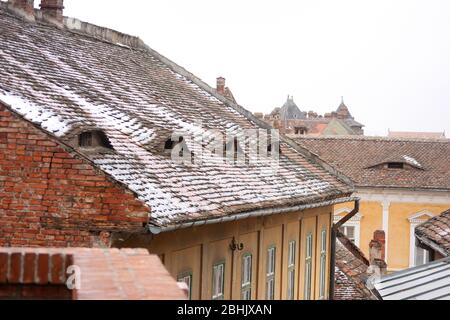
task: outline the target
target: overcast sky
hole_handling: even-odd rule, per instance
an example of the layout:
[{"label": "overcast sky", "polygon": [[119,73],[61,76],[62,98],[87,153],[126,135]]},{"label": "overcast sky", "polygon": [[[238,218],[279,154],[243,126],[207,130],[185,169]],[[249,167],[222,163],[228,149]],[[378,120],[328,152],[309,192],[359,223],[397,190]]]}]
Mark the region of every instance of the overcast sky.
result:
[{"label": "overcast sky", "polygon": [[272,0],[150,0],[65,0],[65,14],[140,37],[151,47],[195,74],[214,87],[216,76],[224,76],[239,103],[249,110],[267,113],[284,103],[288,94],[293,96],[298,106],[304,111],[314,110],[323,113],[337,109],[342,95],[356,119],[365,124],[367,134],[385,135],[387,130],[446,131],[450,137],[450,0],[373,0]]}]

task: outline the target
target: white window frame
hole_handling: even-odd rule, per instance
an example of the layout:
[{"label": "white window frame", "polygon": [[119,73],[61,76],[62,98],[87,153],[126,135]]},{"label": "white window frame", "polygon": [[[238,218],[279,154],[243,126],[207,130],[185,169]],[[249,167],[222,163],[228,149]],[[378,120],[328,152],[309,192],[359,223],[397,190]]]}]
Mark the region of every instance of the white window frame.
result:
[{"label": "white window frame", "polygon": [[326,289],[326,278],[327,262],[326,264],[327,256],[327,242],[328,234],[327,229],[323,229],[321,232],[321,238],[320,249],[321,247],[320,255],[319,286],[319,299],[323,300],[325,299]]},{"label": "white window frame", "polygon": [[266,273],[266,299],[269,300],[274,300],[275,296],[275,287],[276,259],[276,246],[272,245],[274,246],[270,246],[267,250]]},{"label": "white window frame", "polygon": [[[218,263],[213,266],[212,283],[212,299],[215,300],[222,300],[224,299],[225,283],[225,262],[222,262]],[[219,276],[219,279],[216,279],[216,276]],[[220,287],[216,288],[216,286],[217,285]],[[221,273],[216,273],[217,271]],[[222,280],[218,282],[217,280]]]},{"label": "white window frame", "polygon": [[[361,221],[363,217],[362,213],[357,213],[357,214],[344,224],[343,227],[348,227],[346,226],[354,227],[355,231],[355,246],[360,247],[361,225]],[[349,213],[354,209],[347,208],[343,208],[336,211],[335,210],[334,217],[334,223],[335,223],[339,222],[342,218],[342,213]]]},{"label": "white window frame", "polygon": [[288,249],[288,268],[287,277],[288,275],[287,284],[288,282],[287,289],[287,299],[290,300],[294,300],[295,298],[295,285],[296,259],[297,241],[293,240],[289,242]]},{"label": "white window frame", "polygon": [[[434,217],[434,214],[426,210],[422,210],[422,211],[416,213],[412,215],[408,218],[410,225],[410,243],[409,264],[410,268],[415,267],[416,265],[416,243],[415,230],[417,226],[425,222]],[[428,262],[429,260],[429,253],[430,252],[426,251],[426,255]],[[423,218],[424,216],[428,218]]]},{"label": "white window frame", "polygon": [[304,295],[304,300],[311,300],[312,298],[313,273],[313,234],[309,233],[306,238],[305,245],[305,272]]},{"label": "white window frame", "polygon": [[242,267],[241,265],[242,270],[241,275],[242,273],[241,280],[241,299],[244,300],[251,300],[252,294],[252,275],[253,261],[252,254],[248,253],[242,256]]},{"label": "white window frame", "polygon": [[182,272],[184,273],[180,273],[177,277],[177,282],[186,284],[186,285],[188,289],[188,297],[190,301],[192,298],[192,284],[193,276],[192,272]]}]

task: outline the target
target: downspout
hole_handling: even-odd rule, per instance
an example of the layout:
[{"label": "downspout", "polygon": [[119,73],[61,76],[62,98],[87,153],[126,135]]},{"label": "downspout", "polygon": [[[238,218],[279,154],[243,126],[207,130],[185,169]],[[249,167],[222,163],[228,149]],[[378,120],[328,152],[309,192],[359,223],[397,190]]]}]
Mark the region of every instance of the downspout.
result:
[{"label": "downspout", "polygon": [[339,221],[335,225],[334,223],[331,229],[331,249],[330,266],[329,289],[329,300],[334,300],[335,286],[335,277],[336,255],[336,247],[337,235],[339,228],[352,218],[359,212],[360,200],[356,200],[355,203],[354,209]]}]

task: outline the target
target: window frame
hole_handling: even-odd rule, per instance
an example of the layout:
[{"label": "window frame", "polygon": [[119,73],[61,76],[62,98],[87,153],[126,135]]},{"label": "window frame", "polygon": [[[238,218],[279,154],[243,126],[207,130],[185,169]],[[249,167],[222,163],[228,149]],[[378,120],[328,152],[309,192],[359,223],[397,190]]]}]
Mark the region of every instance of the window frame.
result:
[{"label": "window frame", "polygon": [[295,282],[296,284],[295,277],[296,268],[297,245],[297,241],[295,240],[291,240],[288,244],[288,255],[287,268],[288,266],[287,275],[287,299],[290,300],[295,300]]},{"label": "window frame", "polygon": [[308,233],[306,237],[305,244],[305,271],[304,294],[304,300],[311,300],[312,298],[312,293],[313,271],[312,269],[313,265],[313,233]]},{"label": "window frame", "polygon": [[[247,253],[243,255],[242,254],[241,271],[241,299],[244,300],[251,300],[252,296],[252,280],[253,260],[253,256],[251,253]],[[249,259],[249,268],[248,270],[244,267],[246,267],[246,262],[245,264],[246,259]],[[247,271],[249,270],[248,279],[246,279],[245,275]],[[249,297],[245,299],[245,295],[249,295]],[[249,281],[243,282],[246,280],[248,280]]]},{"label": "window frame", "polygon": [[[354,226],[355,228],[355,242],[354,242],[356,246],[360,247],[361,227],[361,220],[363,216],[360,212],[357,214],[343,225],[345,227],[350,226]],[[343,213],[347,213],[351,212],[352,209],[346,208],[342,208],[344,209],[339,210],[334,213],[334,223],[337,223],[342,218],[341,214]]]},{"label": "window frame", "polygon": [[189,288],[188,295],[189,300],[192,300],[192,290],[193,272],[191,271],[185,271],[187,272],[182,272],[177,275],[177,282],[182,282],[186,283],[184,280],[184,279],[189,278],[190,280],[188,288]]},{"label": "window frame", "polygon": [[78,144],[80,148],[92,148],[93,146],[94,139],[94,135],[93,131],[87,131],[80,133],[78,137]]},{"label": "window frame", "polygon": [[[225,265],[226,267],[225,261],[222,261],[218,262],[213,265],[212,274],[212,281],[211,292],[212,300],[224,300],[225,296]],[[222,267],[222,277],[220,285],[222,290],[217,294],[215,294],[216,289],[215,287],[216,281],[215,276],[215,272],[217,267]]]},{"label": "window frame", "polygon": [[320,240],[321,238],[320,249],[321,249],[320,253],[320,257],[319,284],[319,299],[323,300],[325,299],[326,291],[326,278],[327,262],[326,264],[327,256],[328,232],[328,229],[323,229],[322,228]]},{"label": "window frame", "polygon": [[[417,245],[416,244],[415,230],[417,226],[425,222],[429,219],[433,218],[435,216],[431,212],[426,210],[422,210],[412,215],[408,218],[410,225],[410,242],[409,267],[411,268],[416,266]],[[424,258],[429,262],[431,260],[430,251],[423,249],[425,252]]]},{"label": "window frame", "polygon": [[[274,300],[275,298],[275,285],[276,277],[275,279],[276,271],[276,256],[277,250],[276,245],[272,245],[267,248],[266,265],[266,299],[269,300]],[[272,264],[273,261],[273,268],[269,268],[270,267],[268,266]],[[274,270],[270,270],[272,272],[269,272],[269,269],[273,269]],[[273,255],[271,255],[271,252],[273,252]],[[270,257],[274,257],[271,260]]]}]

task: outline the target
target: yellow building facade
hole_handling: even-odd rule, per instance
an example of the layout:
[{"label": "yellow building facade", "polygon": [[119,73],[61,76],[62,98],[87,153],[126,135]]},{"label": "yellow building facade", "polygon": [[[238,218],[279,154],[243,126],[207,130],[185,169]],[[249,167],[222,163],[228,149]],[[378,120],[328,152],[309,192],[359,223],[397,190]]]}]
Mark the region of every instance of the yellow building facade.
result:
[{"label": "yellow building facade", "polygon": [[328,206],[293,213],[252,218],[236,221],[178,230],[155,235],[147,244],[139,243],[138,239],[130,240],[122,245],[131,247],[146,246],[151,253],[158,254],[173,277],[179,281],[188,284],[191,299],[196,300],[231,300],[303,300],[328,299],[329,295],[331,225],[333,214],[333,206]]},{"label": "yellow building facade", "polygon": [[[401,190],[374,188],[359,188],[354,195],[361,198],[360,207],[360,212],[344,226],[343,232],[358,245],[367,256],[369,255],[369,244],[373,237],[373,233],[377,230],[384,230],[386,235],[386,261],[388,265],[388,271],[396,271],[416,266],[429,261],[428,253],[416,246],[414,231],[416,226],[450,208],[450,192]],[[339,219],[353,208],[353,203],[345,203],[334,206],[335,221]]]}]

